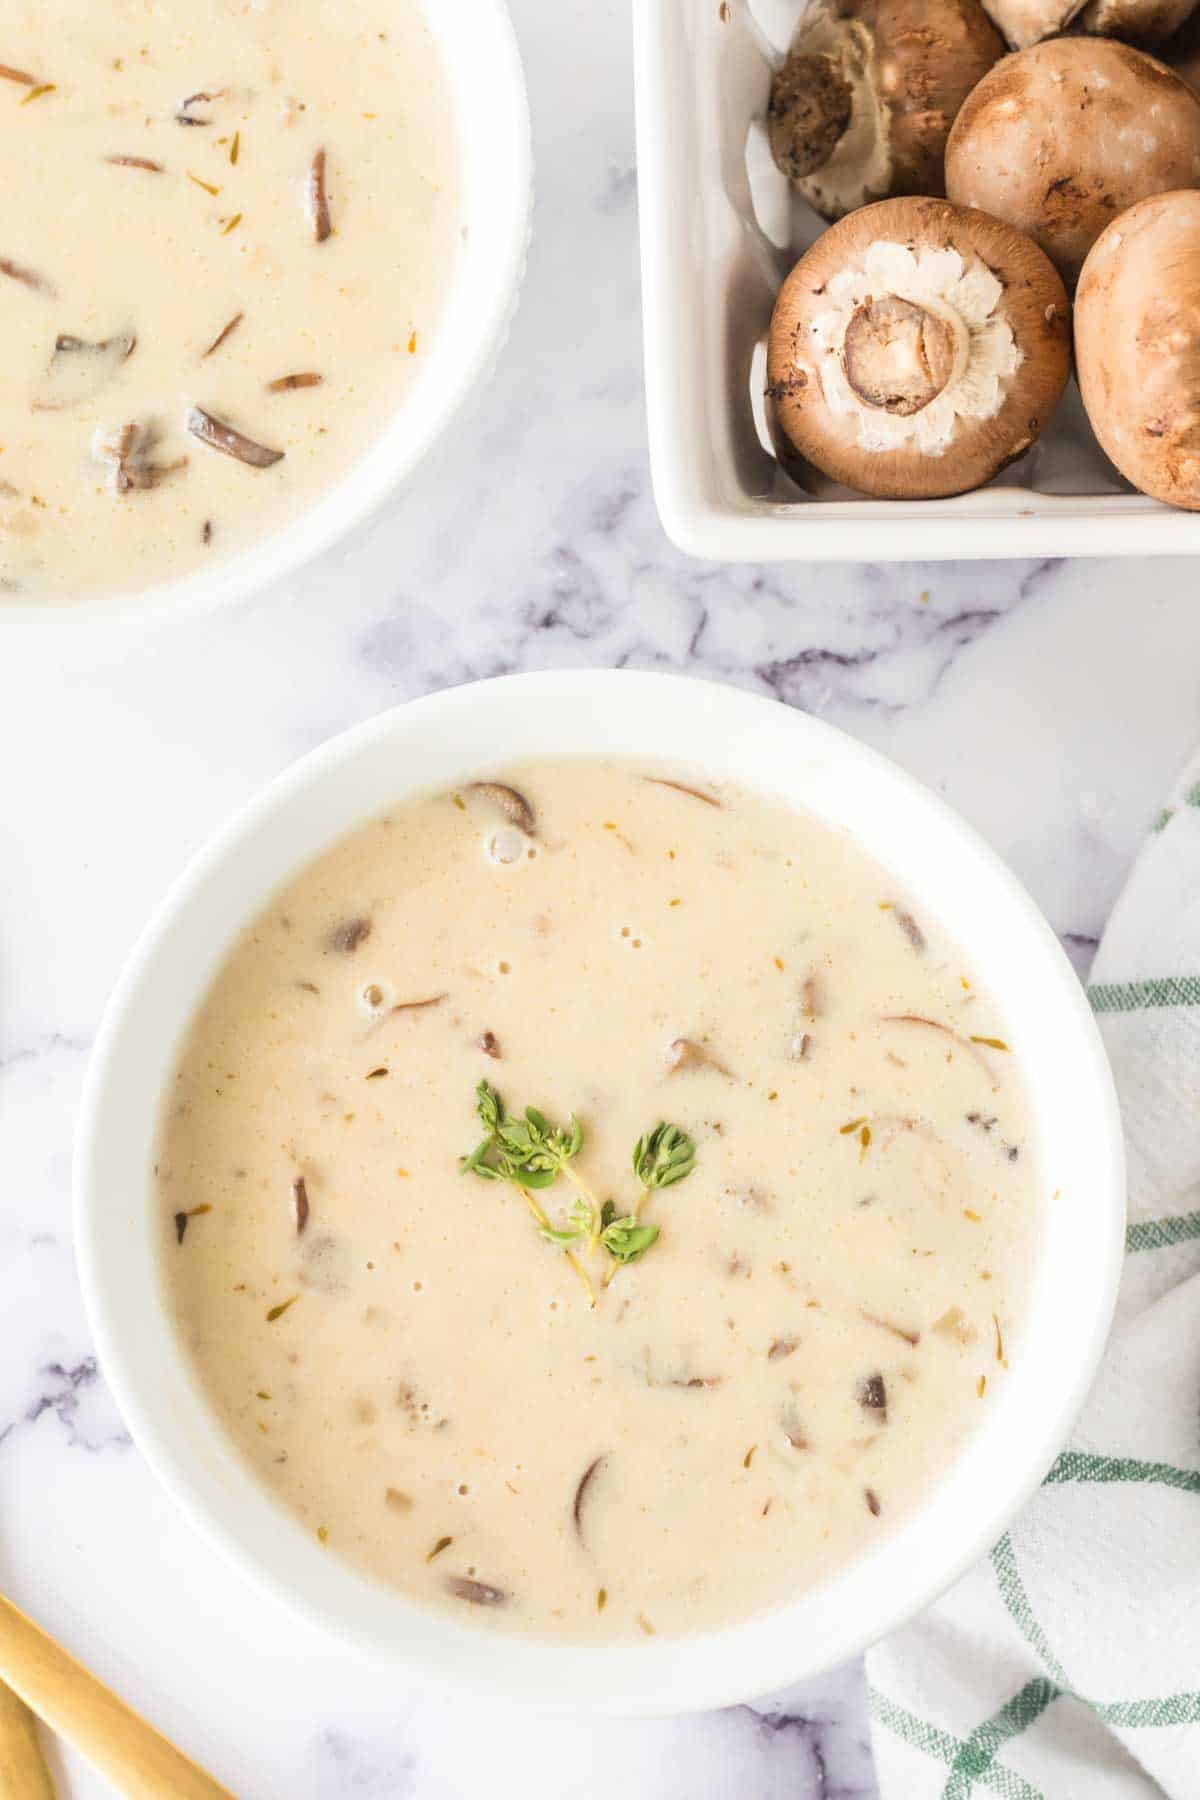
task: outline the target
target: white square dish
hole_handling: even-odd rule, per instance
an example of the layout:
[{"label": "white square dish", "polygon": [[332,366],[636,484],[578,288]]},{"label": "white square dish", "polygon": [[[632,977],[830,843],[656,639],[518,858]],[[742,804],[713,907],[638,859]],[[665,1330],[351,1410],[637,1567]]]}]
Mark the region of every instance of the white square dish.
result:
[{"label": "white square dish", "polygon": [[783,473],[769,447],[761,404],[767,326],[777,289],[797,255],[821,230],[821,220],[791,196],[769,157],[762,125],[773,67],[804,7],[800,0],[634,0],[637,137],[647,405],[652,474],[657,504],[668,536],[690,554],[724,561],[808,561],[1175,554],[1200,550],[1200,515],[1173,510],[1130,490],[1100,451],[1086,422],[1074,380],[1043,441],[984,488],[950,499],[884,502],[831,485],[817,495],[806,494]]}]

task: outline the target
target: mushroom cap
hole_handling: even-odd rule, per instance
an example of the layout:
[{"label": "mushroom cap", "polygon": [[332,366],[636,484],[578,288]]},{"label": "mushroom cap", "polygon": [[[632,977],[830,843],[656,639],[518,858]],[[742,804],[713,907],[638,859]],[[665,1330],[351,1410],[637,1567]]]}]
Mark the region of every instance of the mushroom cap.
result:
[{"label": "mushroom cap", "polygon": [[1164,61],[1168,63],[1194,91],[1200,92],[1200,12],[1192,10],[1181,29],[1159,53]]},{"label": "mushroom cap", "polygon": [[1089,0],[1078,15],[1078,23],[1085,32],[1114,37],[1138,45],[1161,46],[1178,30],[1193,11],[1197,0]]},{"label": "mushroom cap", "polygon": [[1023,49],[1066,30],[1079,10],[1082,0],[983,0],[989,14],[1013,49]]},{"label": "mushroom cap", "polygon": [[1004,52],[1005,44],[977,0],[923,0],[918,11],[913,0],[814,0],[803,16],[788,57],[773,81],[767,124],[777,164],[820,214],[833,219],[863,202],[896,194],[943,194],[943,155],[951,125],[966,96]]},{"label": "mushroom cap", "polygon": [[1085,33],[1116,37],[1129,43],[1154,46],[1164,44],[1192,13],[1197,0],[995,0],[983,0],[987,11],[1014,49],[1024,49],[1066,30],[1073,24]]},{"label": "mushroom cap", "polygon": [[1077,36],[1052,39],[1005,58],[986,75],[965,102],[950,132],[945,158],[946,194],[957,204],[982,208],[1029,234],[1053,260],[1068,285],[1072,285],[1092,244],[1112,218],[1151,193],[1200,185],[1200,101],[1174,71],[1143,53],[1110,39]]},{"label": "mushroom cap", "polygon": [[943,158],[949,131],[965,99],[992,66],[1006,54],[1003,40],[977,0],[873,0],[841,0],[842,11],[862,20],[874,37],[878,90],[889,112],[893,195],[941,196],[944,192]]},{"label": "mushroom cap", "polygon": [[[829,228],[795,265],[779,293],[772,317],[768,348],[768,408],[782,463],[802,479],[806,463],[837,482],[882,498],[923,498],[949,495],[977,488],[1035,443],[1061,397],[1070,370],[1070,306],[1060,278],[1038,247],[1012,227],[985,214],[928,198],[897,198],[860,209]],[[1019,356],[1018,366],[1002,380],[998,406],[991,416],[957,416],[949,445],[934,453],[912,443],[872,450],[860,442],[860,414],[831,406],[823,382],[819,320],[829,312],[828,284],[844,271],[858,269],[873,244],[901,246],[914,252],[953,250],[967,266],[983,265],[1000,284],[993,315],[1007,324]],[[841,367],[846,370],[848,354],[863,358],[853,377],[854,390],[865,404],[895,419],[921,409],[943,377],[945,347],[935,314],[926,316],[933,329],[921,330],[920,308],[878,293],[867,308],[859,307],[843,340]],[[882,381],[878,345],[851,344],[851,332],[865,312],[893,341],[899,332],[909,353],[903,367],[926,374],[925,394],[894,379],[894,364]]]},{"label": "mushroom cap", "polygon": [[1190,189],[1151,196],[1126,212],[1102,233],[1084,264],[1076,300],[1076,354],[1080,390],[1089,419],[1102,448],[1125,477],[1141,491],[1174,506],[1200,511],[1200,192]]}]

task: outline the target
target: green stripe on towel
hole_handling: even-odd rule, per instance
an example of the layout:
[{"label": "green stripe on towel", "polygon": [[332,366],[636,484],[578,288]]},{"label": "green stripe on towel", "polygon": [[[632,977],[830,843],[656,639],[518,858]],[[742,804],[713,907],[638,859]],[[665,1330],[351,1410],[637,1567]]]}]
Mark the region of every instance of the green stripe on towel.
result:
[{"label": "green stripe on towel", "polygon": [[1162,1485],[1189,1493],[1200,1494],[1200,1470],[1191,1470],[1159,1462],[1147,1462],[1129,1458],[1093,1455],[1069,1450],[1061,1455],[1045,1478],[1045,1484],[1068,1483],[1144,1483]]},{"label": "green stripe on towel", "polygon": [[[1200,1722],[1200,1691],[1183,1691],[1166,1696],[1101,1703],[1073,1687],[1053,1653],[1027,1598],[1010,1535],[1006,1533],[990,1554],[1002,1598],[1014,1622],[1048,1668],[1061,1692],[1081,1701],[1101,1722],[1119,1729],[1161,1728]],[[1170,1465],[1131,1464],[1146,1470]],[[1119,1463],[1121,1459],[1094,1459],[1098,1464],[1108,1460]]]},{"label": "green stripe on towel", "polygon": [[1169,1247],[1200,1238],[1200,1210],[1186,1214],[1134,1222],[1127,1227],[1125,1247],[1127,1254]]},{"label": "green stripe on towel", "polygon": [[1028,1600],[1021,1577],[1010,1535],[1006,1533],[992,1551],[991,1559],[1003,1601],[1017,1626],[1036,1651],[1053,1678],[1064,1691],[1074,1692],[1063,1667],[1056,1658]]},{"label": "green stripe on towel", "polygon": [[955,1758],[941,1800],[968,1800],[975,1783],[987,1777],[999,1748],[1007,1741],[1018,1736],[1034,1723],[1059,1696],[1061,1689],[1042,1678],[1033,1678],[1001,1708],[974,1730]]},{"label": "green stripe on towel", "polygon": [[1087,996],[1095,1013],[1125,1013],[1149,1009],[1196,1005],[1200,1004],[1200,978],[1191,975],[1114,983],[1097,983],[1088,987]]},{"label": "green stripe on towel", "polygon": [[[1168,806],[1161,810],[1151,828],[1152,834],[1159,834],[1164,830],[1176,813],[1176,807]],[[1186,793],[1181,804],[1188,808],[1200,808],[1200,783],[1193,785]]]},{"label": "green stripe on towel", "polygon": [[[876,1689],[870,1687],[868,1691],[872,1714],[880,1723],[906,1743],[950,1768],[965,1748],[963,1741],[900,1706]],[[976,1777],[1003,1800],[1046,1800],[1044,1792],[1001,1764],[993,1761]]]},{"label": "green stripe on towel", "polygon": [[1104,1723],[1120,1728],[1157,1728],[1196,1723],[1200,1718],[1200,1693],[1184,1692],[1160,1698],[1096,1705],[1093,1709]]}]

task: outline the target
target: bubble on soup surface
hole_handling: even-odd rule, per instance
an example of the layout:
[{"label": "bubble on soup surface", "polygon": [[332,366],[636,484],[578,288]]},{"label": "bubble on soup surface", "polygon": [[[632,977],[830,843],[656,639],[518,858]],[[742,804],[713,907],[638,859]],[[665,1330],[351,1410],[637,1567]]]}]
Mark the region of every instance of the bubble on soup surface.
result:
[{"label": "bubble on soup surface", "polygon": [[366,1016],[373,1018],[385,1011],[391,1002],[391,992],[387,983],[377,980],[369,980],[358,991],[357,1002],[359,1010]]},{"label": "bubble on soup surface", "polygon": [[491,864],[507,867],[519,864],[534,847],[530,845],[525,835],[514,826],[502,826],[488,833],[484,840],[484,855]]}]

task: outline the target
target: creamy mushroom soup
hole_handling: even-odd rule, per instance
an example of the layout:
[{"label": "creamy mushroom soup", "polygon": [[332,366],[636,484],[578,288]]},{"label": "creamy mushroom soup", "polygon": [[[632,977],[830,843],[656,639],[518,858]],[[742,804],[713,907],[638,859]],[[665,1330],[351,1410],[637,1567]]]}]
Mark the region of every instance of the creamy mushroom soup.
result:
[{"label": "creamy mushroom soup", "polygon": [[402,405],[435,331],[458,240],[457,137],[444,73],[419,0],[154,0],[9,0],[0,29],[0,143],[6,175],[0,234],[0,308],[7,349],[0,367],[0,593],[60,599],[137,588],[197,570],[277,528],[338,480]]},{"label": "creamy mushroom soup", "polygon": [[200,1384],[251,1468],[320,1545],[417,1601],[531,1634],[597,1642],[722,1625],[783,1601],[865,1551],[926,1496],[1001,1387],[1019,1328],[1037,1228],[1038,1175],[1020,1074],[1020,1048],[962,954],[850,837],[768,799],[683,771],[563,758],[406,803],[334,847],[279,894],[233,948],[186,1041],[163,1124],[158,1179],[167,1296]]}]

